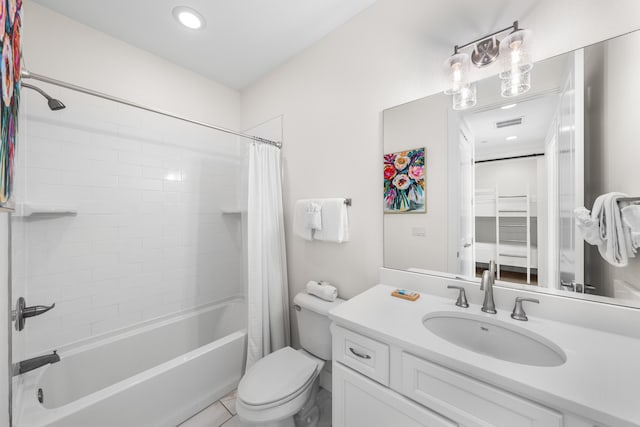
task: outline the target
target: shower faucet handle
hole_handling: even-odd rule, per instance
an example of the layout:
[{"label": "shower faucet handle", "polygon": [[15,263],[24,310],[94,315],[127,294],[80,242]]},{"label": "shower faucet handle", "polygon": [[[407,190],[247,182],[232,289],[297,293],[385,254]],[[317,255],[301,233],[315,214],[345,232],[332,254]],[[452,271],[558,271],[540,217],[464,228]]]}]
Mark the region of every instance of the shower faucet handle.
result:
[{"label": "shower faucet handle", "polygon": [[465,288],[461,286],[448,285],[447,288],[451,289],[455,289],[459,290],[458,298],[457,299],[455,305],[460,307],[467,308],[469,307],[469,305],[466,297]]},{"label": "shower faucet handle", "polygon": [[15,326],[16,330],[21,331],[23,330],[26,322],[26,318],[38,316],[47,312],[55,307],[55,303],[49,306],[45,306],[41,305],[26,307],[26,301],[23,297],[19,297],[16,305],[16,309],[12,311],[12,320],[15,321]]}]

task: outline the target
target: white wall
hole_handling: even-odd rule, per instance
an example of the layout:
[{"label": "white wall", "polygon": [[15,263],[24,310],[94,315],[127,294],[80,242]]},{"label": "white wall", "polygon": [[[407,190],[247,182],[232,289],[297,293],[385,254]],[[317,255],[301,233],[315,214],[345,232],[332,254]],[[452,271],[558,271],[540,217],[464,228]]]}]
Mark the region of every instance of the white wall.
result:
[{"label": "white wall", "polygon": [[531,157],[525,158],[502,160],[479,163],[475,165],[475,179],[476,189],[494,189],[498,185],[500,195],[525,195],[528,189],[530,197],[536,198],[537,194],[537,157]]},{"label": "white wall", "polygon": [[429,2],[421,0],[378,0],[375,4],[301,54],[242,92],[242,126],[246,128],[280,114],[284,114],[285,208],[287,230],[291,229],[291,215],[295,200],[304,197],[340,196],[354,198],[351,209],[352,237],[349,243],[335,245],[302,241],[291,234],[287,237],[290,292],[292,296],[310,279],[324,279],[335,282],[344,297],[351,297],[378,282],[377,269],[382,263],[382,111],[387,108],[440,91],[446,86],[441,71],[442,61],[451,54],[452,47],[520,19],[521,25],[536,32],[534,59],[546,58],[637,28],[640,3],[634,0],[615,0],[607,2],[596,0],[552,0],[509,2],[489,0],[481,10],[465,7],[476,2],[465,1]]},{"label": "white wall", "polygon": [[[448,218],[447,195],[449,188],[447,180],[448,136],[447,118],[450,104],[450,98],[442,94],[440,96],[428,97],[384,111],[384,153],[391,153],[419,147],[426,147],[425,177],[426,187],[425,195],[426,213],[385,214],[383,219],[384,235],[384,260],[386,267],[399,269],[418,268],[439,271],[447,271],[448,241]],[[379,200],[382,207],[382,193]]]}]

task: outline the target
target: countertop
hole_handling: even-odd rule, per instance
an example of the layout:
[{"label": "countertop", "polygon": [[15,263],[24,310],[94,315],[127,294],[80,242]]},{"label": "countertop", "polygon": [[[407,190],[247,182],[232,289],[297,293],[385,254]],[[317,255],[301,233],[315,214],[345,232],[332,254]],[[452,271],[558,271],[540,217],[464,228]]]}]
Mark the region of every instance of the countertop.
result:
[{"label": "countertop", "polygon": [[[612,427],[640,426],[640,340],[624,336],[530,316],[527,322],[512,320],[509,311],[501,310],[495,315],[483,313],[478,305],[473,304],[467,309],[455,306],[455,298],[444,298],[424,293],[414,302],[389,296],[395,287],[379,284],[331,310],[330,317],[336,324],[398,347],[408,352],[469,376],[525,397],[552,408]],[[479,354],[455,345],[430,332],[423,324],[423,318],[430,313],[439,311],[458,312],[472,314],[527,329],[553,342],[563,350],[567,358],[564,364],[554,367],[541,367],[518,364]]]}]

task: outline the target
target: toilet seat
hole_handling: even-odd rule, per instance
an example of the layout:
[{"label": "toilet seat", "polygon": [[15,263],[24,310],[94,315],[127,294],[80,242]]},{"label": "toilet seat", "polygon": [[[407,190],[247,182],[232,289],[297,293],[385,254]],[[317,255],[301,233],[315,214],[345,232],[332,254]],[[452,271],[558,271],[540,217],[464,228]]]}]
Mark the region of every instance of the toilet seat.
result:
[{"label": "toilet seat", "polygon": [[319,362],[290,347],[286,347],[264,357],[253,365],[238,384],[238,398],[246,405],[258,409],[265,409],[283,404],[299,395],[314,381],[320,369]]}]

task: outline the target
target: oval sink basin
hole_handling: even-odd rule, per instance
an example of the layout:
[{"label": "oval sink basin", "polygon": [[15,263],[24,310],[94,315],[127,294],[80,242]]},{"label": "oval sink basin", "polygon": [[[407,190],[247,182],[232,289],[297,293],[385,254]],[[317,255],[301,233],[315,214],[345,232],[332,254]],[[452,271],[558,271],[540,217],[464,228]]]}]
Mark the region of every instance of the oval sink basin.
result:
[{"label": "oval sink basin", "polygon": [[558,346],[545,338],[515,325],[510,325],[498,320],[487,319],[486,317],[470,314],[451,312],[431,313],[423,319],[423,323],[426,328],[441,338],[465,349],[506,361],[527,365],[548,367],[562,365],[566,360],[566,355]]}]

